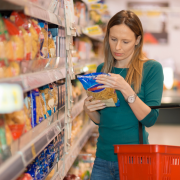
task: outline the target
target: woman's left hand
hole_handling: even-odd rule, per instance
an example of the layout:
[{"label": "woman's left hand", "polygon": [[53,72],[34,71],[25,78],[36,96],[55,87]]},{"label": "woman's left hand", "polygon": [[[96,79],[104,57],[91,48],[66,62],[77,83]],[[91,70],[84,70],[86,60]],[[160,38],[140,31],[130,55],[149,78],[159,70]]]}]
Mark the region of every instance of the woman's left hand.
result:
[{"label": "woman's left hand", "polygon": [[102,86],[97,87],[99,88],[111,88],[121,91],[125,89],[126,89],[126,88],[129,84],[127,83],[123,77],[118,74],[109,73],[110,76],[105,75],[101,75],[97,76],[96,81],[97,82],[101,84],[105,84]]}]

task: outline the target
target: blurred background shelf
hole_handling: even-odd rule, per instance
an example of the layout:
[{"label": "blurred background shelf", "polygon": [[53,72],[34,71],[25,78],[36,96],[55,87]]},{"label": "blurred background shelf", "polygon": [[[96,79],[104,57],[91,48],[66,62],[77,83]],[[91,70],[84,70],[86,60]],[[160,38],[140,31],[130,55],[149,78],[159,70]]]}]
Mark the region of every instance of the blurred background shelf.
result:
[{"label": "blurred background shelf", "polygon": [[65,21],[64,12],[64,8],[55,9],[58,7],[58,3],[60,2],[48,0],[42,0],[35,2],[33,2],[25,0],[2,0],[0,10],[24,10],[24,13],[29,16],[43,20],[48,22],[54,24],[64,27],[65,27]]},{"label": "blurred background shelf", "polygon": [[71,148],[67,155],[65,155],[64,164],[63,164],[61,160],[58,164],[59,170],[54,176],[52,179],[53,180],[58,180],[58,178],[62,180],[66,175],[69,170],[83,147],[91,135],[93,131],[96,126],[93,122],[89,121],[83,128],[79,134],[79,138],[78,136],[77,139],[71,147]]}]

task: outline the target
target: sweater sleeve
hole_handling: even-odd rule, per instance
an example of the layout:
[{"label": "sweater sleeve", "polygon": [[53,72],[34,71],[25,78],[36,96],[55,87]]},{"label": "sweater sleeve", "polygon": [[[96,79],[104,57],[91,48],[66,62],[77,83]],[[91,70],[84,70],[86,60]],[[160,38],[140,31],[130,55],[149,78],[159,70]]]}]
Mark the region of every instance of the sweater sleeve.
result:
[{"label": "sweater sleeve", "polygon": [[[154,62],[150,68],[149,66],[144,69],[145,73],[146,71],[147,73],[144,80],[143,80],[145,91],[144,89],[145,97],[144,103],[149,106],[159,106],[161,103],[162,94],[163,90],[163,79],[164,81],[163,70],[161,64],[155,61]],[[157,119],[159,114],[159,110],[157,109],[151,109],[151,111],[144,119],[140,121],[144,126],[149,127],[153,126],[155,123]]]}]

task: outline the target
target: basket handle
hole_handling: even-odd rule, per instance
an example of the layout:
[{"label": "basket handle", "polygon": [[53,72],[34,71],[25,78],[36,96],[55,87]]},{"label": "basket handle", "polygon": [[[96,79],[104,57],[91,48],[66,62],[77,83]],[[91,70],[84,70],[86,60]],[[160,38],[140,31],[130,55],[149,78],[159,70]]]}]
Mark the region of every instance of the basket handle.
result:
[{"label": "basket handle", "polygon": [[139,120],[139,144],[143,144],[143,133],[142,128],[142,124]]}]

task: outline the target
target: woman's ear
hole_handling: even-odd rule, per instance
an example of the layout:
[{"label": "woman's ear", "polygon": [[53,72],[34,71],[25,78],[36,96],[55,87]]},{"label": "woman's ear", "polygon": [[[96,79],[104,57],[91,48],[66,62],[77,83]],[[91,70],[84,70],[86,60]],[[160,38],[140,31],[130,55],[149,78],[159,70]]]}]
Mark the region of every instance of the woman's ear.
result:
[{"label": "woman's ear", "polygon": [[136,40],[136,44],[134,45],[138,45],[141,39],[141,35],[139,35]]}]

